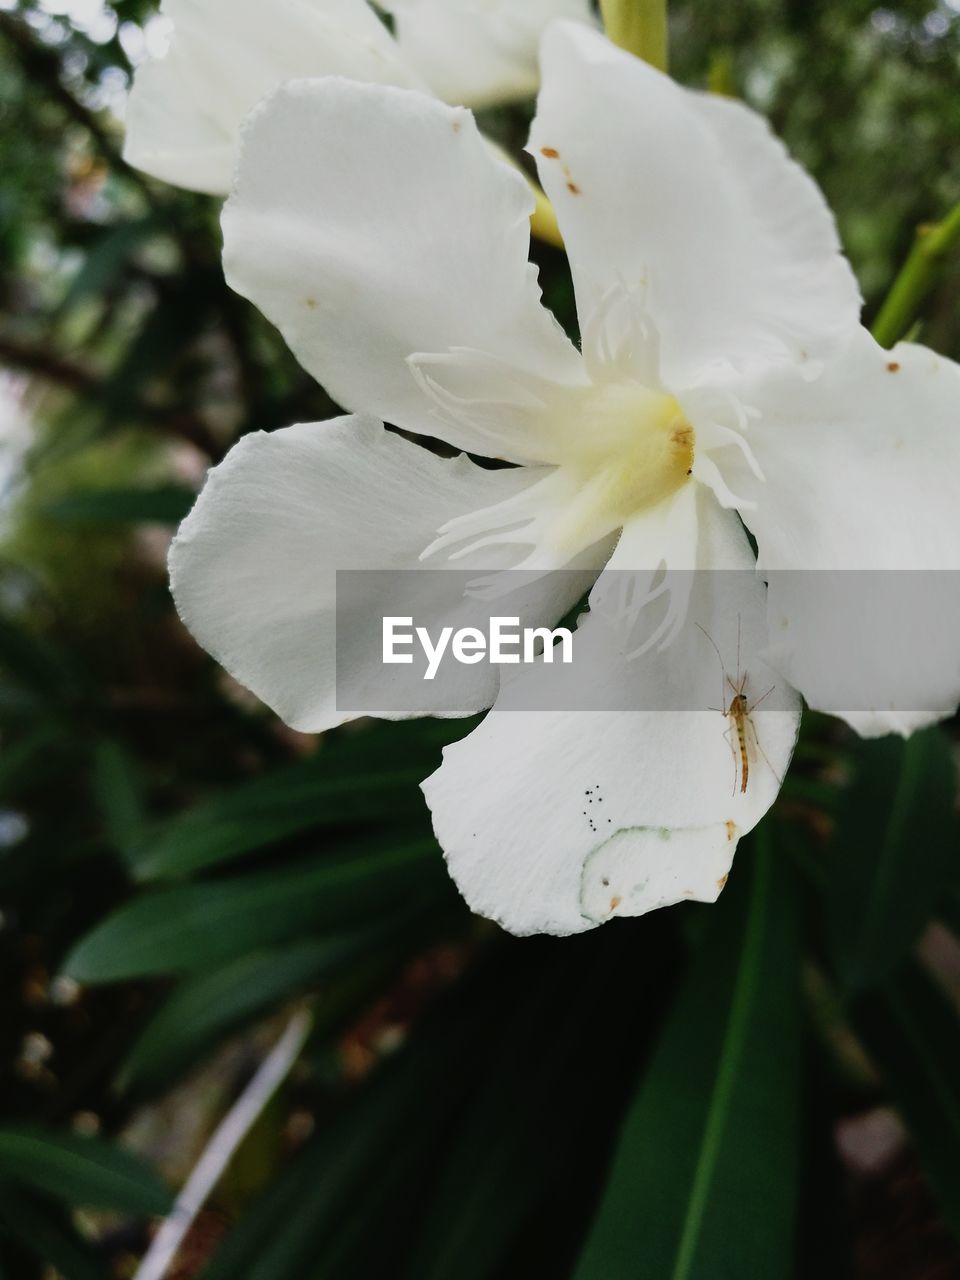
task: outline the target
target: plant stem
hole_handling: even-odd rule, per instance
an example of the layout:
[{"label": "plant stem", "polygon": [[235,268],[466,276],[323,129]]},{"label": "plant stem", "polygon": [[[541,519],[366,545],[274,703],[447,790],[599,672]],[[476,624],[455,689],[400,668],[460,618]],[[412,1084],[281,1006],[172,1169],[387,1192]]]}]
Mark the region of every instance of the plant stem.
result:
[{"label": "plant stem", "polygon": [[173,1209],[154,1238],[133,1280],[163,1280],[180,1246],[207,1199],[215,1188],[231,1159],[295,1063],[311,1029],[311,1017],[304,1009],[294,1015],[280,1038],[237,1101],[217,1128],[178,1197]]},{"label": "plant stem", "polygon": [[930,291],[937,281],[945,260],[960,241],[960,204],[957,204],[940,223],[924,225],[918,228],[913,248],[891,289],[873,325],[873,336],[882,347],[890,348],[906,334]]},{"label": "plant stem", "polygon": [[734,60],[730,49],[719,49],[712,55],[708,70],[708,88],[710,92],[716,95],[735,99],[739,97]]},{"label": "plant stem", "polygon": [[0,34],[12,49],[29,81],[34,84],[59,106],[67,117],[87,132],[103,158],[113,170],[121,173],[138,186],[152,204],[157,203],[152,190],[144,175],[130,166],[123,159],[116,142],[97,114],[82,103],[65,85],[61,77],[62,70],[59,55],[54,49],[44,46],[32,31],[23,18],[10,13],[0,12]]},{"label": "plant stem", "polygon": [[607,33],[612,41],[662,71],[668,71],[668,41],[667,0],[600,0],[601,13]]},{"label": "plant stem", "polygon": [[108,167],[136,187],[146,204],[163,218],[167,228],[177,241],[188,267],[202,270],[206,262],[203,248],[198,249],[192,236],[179,217],[168,195],[143,173],[127,162],[110,126],[101,117],[102,113],[91,110],[65,85],[62,55],[53,48],[45,46],[22,16],[0,10],[0,39],[8,45],[28,82],[57,105],[66,118],[84,130]]}]

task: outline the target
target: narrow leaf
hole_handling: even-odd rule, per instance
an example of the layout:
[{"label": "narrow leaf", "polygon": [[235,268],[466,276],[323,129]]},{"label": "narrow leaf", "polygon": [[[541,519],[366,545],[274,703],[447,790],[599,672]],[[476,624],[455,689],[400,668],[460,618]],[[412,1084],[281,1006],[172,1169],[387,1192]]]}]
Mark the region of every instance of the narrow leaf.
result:
[{"label": "narrow leaf", "polygon": [[[618,1125],[635,1077],[637,1056],[645,1051],[669,993],[677,955],[672,933],[664,936],[665,921],[647,921],[638,929],[631,924],[583,938],[539,943],[542,970],[515,961],[511,966],[512,1010],[504,999],[508,1019],[491,1042],[480,1081],[451,1136],[451,1150],[437,1170],[436,1191],[430,1196],[415,1247],[400,1273],[404,1280],[497,1280],[505,1273],[526,1274],[522,1260],[516,1256],[539,1213],[555,1214],[557,1201],[585,1202],[592,1192],[590,1171]],[[583,1230],[575,1211],[551,1233],[551,1243],[538,1242],[536,1256],[543,1275],[553,1275]],[[625,974],[631,974],[628,1010],[624,1000]]]},{"label": "narrow leaf", "polygon": [[163,485],[150,488],[128,488],[118,489],[100,488],[76,491],[60,497],[45,504],[42,510],[45,517],[63,524],[130,524],[143,523],[176,525],[185,517],[196,499],[195,491],[176,485]]},{"label": "narrow leaf", "polygon": [[306,985],[369,953],[384,936],[383,931],[368,930],[316,940],[309,939],[277,951],[243,955],[219,968],[185,979],[152,1018],[131,1051],[120,1079],[125,1088],[151,1089],[167,1083],[214,1046],[224,1036]]},{"label": "narrow leaf", "polygon": [[108,837],[119,852],[126,854],[140,836],[144,823],[144,784],[138,763],[122,744],[111,739],[101,739],[94,747],[92,767],[92,788],[104,819]]},{"label": "narrow leaf", "polygon": [[[53,1267],[67,1280],[107,1280],[106,1268],[97,1258],[92,1248],[79,1236],[61,1207],[41,1197],[5,1184],[0,1188],[0,1225],[35,1256]],[[9,1280],[19,1273],[10,1270]],[[7,1274],[0,1269],[0,1277]]]},{"label": "narrow leaf", "polygon": [[79,302],[105,294],[122,275],[126,268],[131,253],[140,248],[142,243],[161,229],[161,222],[152,212],[147,217],[114,225],[105,231],[86,253],[83,264],[72,279],[58,310],[61,317]]},{"label": "narrow leaf", "polygon": [[328,855],[282,870],[256,873],[207,883],[191,884],[143,894],[106,919],[78,944],[65,962],[65,972],[79,981],[92,983],[116,981],[155,974],[197,972],[255,949],[281,943],[310,930],[334,929],[341,931],[395,911],[399,902],[408,910],[423,892],[447,891],[447,881],[433,840],[421,839],[393,847],[364,846],[347,855]]},{"label": "narrow leaf", "polygon": [[576,1270],[575,1280],[616,1280],[648,1276],[663,1280],[715,1280],[719,1276],[783,1276],[791,1272],[798,1158],[799,944],[796,894],[787,860],[760,834],[753,840],[753,858],[740,854],[729,887],[717,907],[624,1127],[600,1208]]},{"label": "narrow leaf", "polygon": [[132,855],[139,880],[173,879],[258,850],[300,831],[350,823],[369,823],[425,812],[418,784],[427,772],[420,766],[400,764],[385,772],[341,765],[334,754],[323,753],[280,769],[249,784],[211,799],[149,832]]},{"label": "narrow leaf", "polygon": [[948,740],[940,729],[933,728],[915,734],[907,741],[892,736],[861,744],[856,775],[844,798],[831,851],[827,898],[827,913],[839,977],[849,992],[878,983],[894,969],[916,940],[924,924],[931,918],[954,871],[957,828],[955,815],[956,775]]},{"label": "narrow leaf", "polygon": [[900,1109],[914,1139],[932,1187],[939,1199],[948,1225],[960,1236],[960,1079],[960,1028],[954,1007],[918,966],[910,963],[882,986],[853,1002],[851,1009],[854,1025],[880,1071],[896,1106]]},{"label": "narrow leaf", "polygon": [[168,1212],[172,1197],[157,1174],[134,1155],[103,1139],[67,1133],[52,1133],[26,1128],[0,1128],[0,1178],[46,1193],[72,1206],[107,1208],[137,1214],[154,1215]]}]

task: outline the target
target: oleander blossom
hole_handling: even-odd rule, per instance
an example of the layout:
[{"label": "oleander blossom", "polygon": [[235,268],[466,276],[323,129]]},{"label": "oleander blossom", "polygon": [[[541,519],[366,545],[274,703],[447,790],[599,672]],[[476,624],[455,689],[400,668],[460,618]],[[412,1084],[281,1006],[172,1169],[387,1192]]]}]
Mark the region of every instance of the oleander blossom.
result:
[{"label": "oleander blossom", "polygon": [[[172,24],[171,46],[164,57],[151,59],[138,68],[128,103],[125,159],[133,165],[171,184],[214,195],[226,195],[230,190],[243,118],[258,101],[288,79],[332,75],[420,90],[456,104],[479,108],[532,96],[538,85],[537,53],[540,34],[554,17],[591,21],[589,0],[394,0],[373,5],[360,0],[163,0],[160,11]],[[376,12],[378,8],[392,15],[393,34]]]},{"label": "oleander blossom", "polygon": [[[480,727],[450,748],[424,790],[452,875],[470,906],[516,932],[572,933],[686,898],[713,901],[722,888],[738,841],[772,805],[795,744],[801,695],[828,710],[801,619],[762,575],[776,570],[958,568],[960,532],[954,497],[960,457],[960,369],[920,345],[883,351],[859,325],[859,292],[822,195],[755,114],[740,104],[686,90],[582,25],[555,23],[542,44],[542,86],[529,146],[564,233],[575,285],[582,349],[575,348],[543,306],[528,255],[530,195],[524,180],[482,142],[471,114],[415,92],[332,79],[286,85],[257,111],[247,127],[236,189],[224,211],[225,267],[229,281],[277,324],[301,362],[353,416],[244,437],[212,474],[170,553],[173,591],[183,620],[214,657],[297,729],[317,733],[338,724],[334,664],[335,570],[455,566],[532,575],[529,617],[552,624],[570,608],[567,568],[590,569],[597,578],[577,634],[604,656],[598,679],[615,689],[683,690],[715,656],[704,650],[704,631],[732,656],[732,612],[743,628],[743,668],[780,692],[760,728],[765,764],[731,795],[731,753],[716,711],[522,712],[524,681],[545,679],[542,663],[497,686],[487,668],[465,668],[455,694],[463,714],[493,705]],[[678,575],[691,588],[660,595],[661,625],[644,639],[615,626],[622,573],[635,575],[641,600]],[[386,674],[363,637],[380,633],[376,598],[344,620],[351,674],[374,697]],[[382,422],[514,466],[486,469],[466,457],[442,458],[382,426]],[[862,732],[908,731],[919,721],[878,705],[852,718]],[[928,720],[950,712],[960,696],[957,662],[943,674]],[[733,612],[710,574],[683,575],[688,570],[746,570]],[[760,652],[763,614],[775,642]]]}]

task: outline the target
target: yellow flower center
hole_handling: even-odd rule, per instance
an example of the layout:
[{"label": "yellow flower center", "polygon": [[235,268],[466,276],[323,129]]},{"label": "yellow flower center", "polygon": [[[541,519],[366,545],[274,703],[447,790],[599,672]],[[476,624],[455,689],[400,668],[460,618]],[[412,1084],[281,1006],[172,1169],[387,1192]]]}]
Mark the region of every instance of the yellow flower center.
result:
[{"label": "yellow flower center", "polygon": [[543,408],[548,417],[553,450],[552,467],[543,479],[503,502],[448,521],[421,555],[422,560],[445,550],[454,561],[483,548],[503,544],[526,544],[532,551],[515,567],[541,570],[561,567],[629,522],[633,516],[670,498],[690,477],[694,460],[695,434],[675,398],[630,381],[562,389]]},{"label": "yellow flower center", "polygon": [[571,487],[570,501],[553,534],[567,547],[581,547],[628,522],[631,517],[673,495],[687,481],[693,467],[695,434],[675,398],[630,382],[588,387],[564,397],[556,426],[563,444],[560,465]]}]

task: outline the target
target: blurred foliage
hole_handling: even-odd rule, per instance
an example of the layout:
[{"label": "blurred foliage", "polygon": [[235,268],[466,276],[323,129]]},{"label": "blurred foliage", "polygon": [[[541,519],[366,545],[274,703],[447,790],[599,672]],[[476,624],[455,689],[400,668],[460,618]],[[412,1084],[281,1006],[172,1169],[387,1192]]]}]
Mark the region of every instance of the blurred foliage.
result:
[{"label": "blurred foliage", "polygon": [[[960,874],[957,863],[955,724],[900,742],[859,743],[837,723],[808,715],[793,769],[774,813],[740,852],[730,886],[713,909],[686,905],[570,940],[511,939],[470,916],[449,884],[417,786],[470,723],[356,724],[310,741],[283,728],[196,649],[173,614],[162,570],[166,541],[208,466],[243,432],[329,416],[336,408],[294,362],[277,335],[221,278],[216,202],[163,187],[124,166],[115,116],[153,5],[0,2],[0,452],[0,1002],[0,1275],[18,1280],[130,1277],[169,1198],[294,1008],[310,1007],[314,1029],[296,1070],[250,1134],[192,1231],[173,1276],[260,1280],[398,1276],[416,1280],[822,1277],[893,1280],[960,1275]],[[677,1],[671,8],[674,71],[684,82],[739,94],[761,108],[824,187],[874,315],[917,230],[960,201],[960,16],[957,5],[812,0]],[[924,310],[923,338],[958,359],[957,263],[945,269]],[[536,246],[547,302],[572,326],[570,278],[560,253]],[[526,107],[484,119],[492,133],[517,150],[530,115]]]}]

